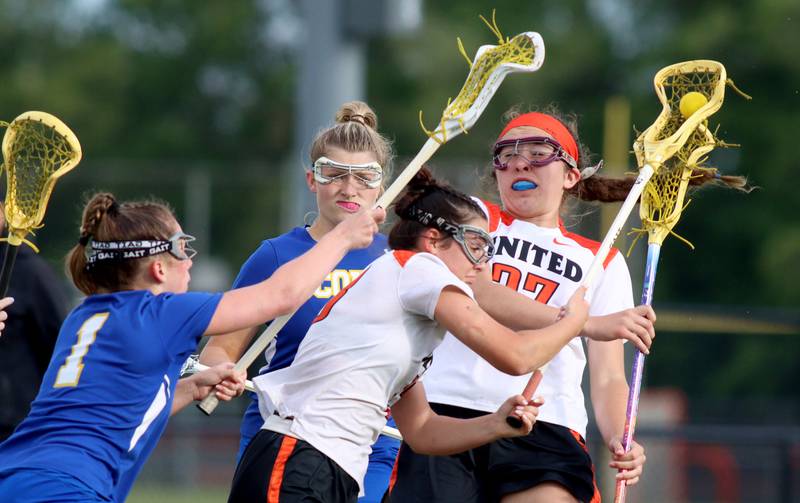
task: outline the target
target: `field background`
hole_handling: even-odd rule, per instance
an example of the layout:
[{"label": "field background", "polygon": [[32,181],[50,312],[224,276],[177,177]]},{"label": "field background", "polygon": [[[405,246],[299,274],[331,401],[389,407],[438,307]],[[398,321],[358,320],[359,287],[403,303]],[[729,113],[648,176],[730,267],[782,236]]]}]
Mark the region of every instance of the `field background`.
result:
[{"label": "field background", "polygon": [[[488,164],[488,150],[510,105],[538,106],[553,102],[580,115],[582,138],[613,173],[636,171],[629,149],[635,133],[651,124],[660,108],[652,88],[652,76],[663,66],[687,59],[717,59],[752,102],[729,91],[723,108],[711,119],[721,138],[742,147],[715,151],[710,161],[725,173],[747,175],[760,189],[748,195],[717,190],[703,191],[689,206],[676,231],[694,243],[694,252],[676,239],[668,239],[662,252],[654,303],[659,313],[659,337],[647,365],[639,437],[648,449],[647,473],[631,502],[787,502],[800,500],[800,337],[800,219],[796,186],[800,104],[800,4],[795,0],[728,1],[722,0],[648,0],[478,1],[239,0],[232,2],[121,0],[0,0],[1,65],[0,116],[6,121],[27,110],[44,110],[59,116],[79,135],[85,155],[79,168],[59,182],[37,240],[43,255],[56,269],[75,240],[84,193],[111,189],[121,198],[156,196],[172,202],[186,230],[199,238],[192,287],[200,290],[225,289],[259,241],[301,224],[312,201],[301,185],[306,145],[315,130],[329,122],[342,100],[365,99],[378,111],[380,129],[394,140],[399,170],[426,140],[417,123],[420,109],[429,128],[464,81],[468,66],[457,50],[456,36],[460,36],[468,54],[496,40],[477,17],[497,8],[497,21],[505,36],[532,29],[541,33],[547,45],[546,63],[537,74],[510,76],[472,131],[441,148],[432,162],[433,169],[462,189],[473,193]],[[130,501],[224,501],[233,466],[241,401],[207,420],[191,409],[174,418],[162,443],[146,467]],[[588,207],[566,222],[576,231],[599,238],[612,211]],[[639,244],[627,259],[639,298],[645,247]],[[596,432],[589,433],[606,499],[611,490]],[[617,245],[625,252],[630,241],[626,235]]]}]

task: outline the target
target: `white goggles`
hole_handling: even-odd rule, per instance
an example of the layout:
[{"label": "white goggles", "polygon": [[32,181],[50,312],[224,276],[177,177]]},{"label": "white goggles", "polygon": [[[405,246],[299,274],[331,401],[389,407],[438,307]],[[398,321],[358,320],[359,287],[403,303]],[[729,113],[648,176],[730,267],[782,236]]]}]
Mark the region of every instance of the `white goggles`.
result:
[{"label": "white goggles", "polygon": [[383,176],[381,164],[374,162],[362,164],[345,164],[334,161],[326,157],[320,157],[313,164],[313,172],[315,181],[321,184],[340,183],[348,176],[352,176],[358,183],[367,188],[376,188],[380,187]]}]

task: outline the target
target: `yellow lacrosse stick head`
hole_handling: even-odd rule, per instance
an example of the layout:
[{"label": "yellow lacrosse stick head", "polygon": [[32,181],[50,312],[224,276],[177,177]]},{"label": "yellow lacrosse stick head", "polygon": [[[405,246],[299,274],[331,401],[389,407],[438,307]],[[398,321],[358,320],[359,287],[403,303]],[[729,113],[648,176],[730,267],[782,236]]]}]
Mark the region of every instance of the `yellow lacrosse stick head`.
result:
[{"label": "yellow lacrosse stick head", "polygon": [[665,67],[656,74],[654,81],[656,92],[662,104],[662,111],[654,123],[637,138],[633,148],[640,167],[648,163],[655,169],[655,173],[645,188],[641,197],[640,212],[642,227],[638,232],[647,232],[649,243],[661,244],[672,231],[685,207],[684,201],[693,171],[701,169],[707,154],[719,143],[707,126],[707,118],[722,107],[727,79],[725,67],[719,62],[708,60],[694,60]]},{"label": "yellow lacrosse stick head", "polygon": [[62,121],[47,112],[29,111],[20,115],[8,124],[2,143],[2,149],[7,180],[7,191],[5,203],[5,216],[9,231],[7,240],[10,245],[18,246],[24,242],[38,252],[38,250],[26,237],[34,230],[41,227],[47,205],[56,180],[76,166],[82,157],[82,151],[77,137]]}]

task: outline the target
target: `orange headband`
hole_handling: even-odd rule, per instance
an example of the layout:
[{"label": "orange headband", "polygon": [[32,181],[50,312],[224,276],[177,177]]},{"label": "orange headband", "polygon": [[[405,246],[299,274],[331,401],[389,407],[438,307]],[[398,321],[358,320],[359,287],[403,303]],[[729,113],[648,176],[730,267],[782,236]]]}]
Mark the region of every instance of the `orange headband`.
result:
[{"label": "orange headband", "polygon": [[579,162],[579,153],[576,141],[565,125],[557,119],[549,115],[536,112],[529,112],[516,117],[507,124],[498,137],[498,142],[509,130],[522,126],[531,126],[545,131],[553,137],[564,149],[569,154],[574,158],[576,162]]}]

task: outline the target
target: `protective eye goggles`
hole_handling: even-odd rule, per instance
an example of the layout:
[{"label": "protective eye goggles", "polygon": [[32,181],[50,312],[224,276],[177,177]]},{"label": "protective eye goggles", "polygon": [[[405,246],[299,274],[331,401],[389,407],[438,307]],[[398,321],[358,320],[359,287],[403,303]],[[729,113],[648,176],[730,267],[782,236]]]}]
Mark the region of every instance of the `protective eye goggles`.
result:
[{"label": "protective eye goggles", "polygon": [[362,164],[345,164],[334,161],[326,157],[320,157],[314,163],[312,168],[315,181],[321,184],[325,185],[336,182],[340,183],[349,175],[365,188],[376,188],[380,187],[383,176],[381,164],[374,162]]},{"label": "protective eye goggles", "polygon": [[451,236],[461,247],[464,253],[473,264],[487,263],[494,256],[494,246],[490,235],[484,230],[475,226],[454,224],[441,217],[435,216],[431,213],[415,206],[411,206],[404,212],[404,216],[421,224],[441,231]]},{"label": "protective eye goggles", "polygon": [[526,137],[514,139],[504,140],[495,143],[493,150],[493,167],[498,170],[504,170],[508,168],[509,162],[518,156],[525,160],[529,166],[536,167],[544,166],[554,161],[559,160],[563,161],[572,168],[577,168],[578,164],[574,158],[568,153],[563,148],[558,142],[551,138],[545,137]]},{"label": "protective eye goggles", "polygon": [[167,252],[179,260],[188,260],[194,257],[197,253],[188,243],[195,241],[195,237],[181,232],[177,232],[167,240],[141,240],[119,241],[96,241],[90,238],[86,245],[85,252],[87,262],[86,269],[101,261],[134,259],[143,258]]},{"label": "protective eye goggles", "polygon": [[482,229],[477,227],[466,225],[458,225],[456,233],[451,235],[455,241],[459,243],[467,258],[474,264],[479,264],[486,263],[494,256],[494,246],[490,235]]}]

